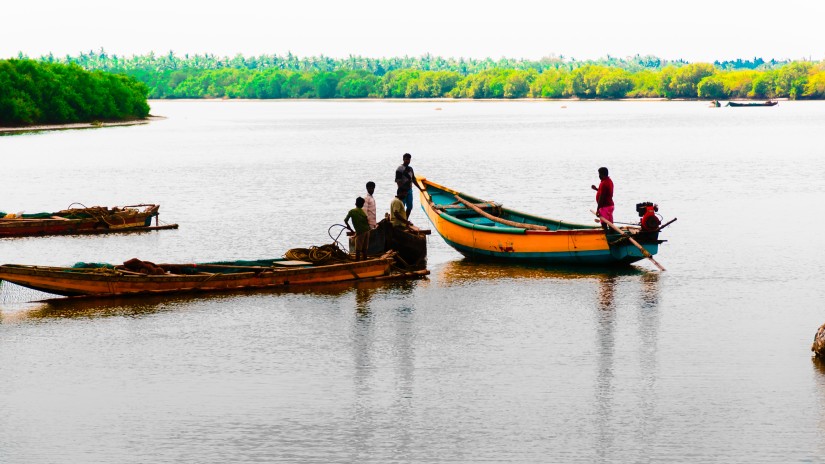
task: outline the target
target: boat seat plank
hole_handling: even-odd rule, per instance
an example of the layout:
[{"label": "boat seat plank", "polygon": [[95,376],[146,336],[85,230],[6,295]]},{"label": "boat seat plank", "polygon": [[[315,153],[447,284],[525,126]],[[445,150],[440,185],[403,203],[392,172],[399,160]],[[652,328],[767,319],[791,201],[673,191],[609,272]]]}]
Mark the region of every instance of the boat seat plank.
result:
[{"label": "boat seat plank", "polygon": [[294,266],[304,266],[313,265],[313,263],[305,261],[295,260],[287,260],[283,261],[277,261],[273,262],[273,266],[285,266],[289,267]]}]

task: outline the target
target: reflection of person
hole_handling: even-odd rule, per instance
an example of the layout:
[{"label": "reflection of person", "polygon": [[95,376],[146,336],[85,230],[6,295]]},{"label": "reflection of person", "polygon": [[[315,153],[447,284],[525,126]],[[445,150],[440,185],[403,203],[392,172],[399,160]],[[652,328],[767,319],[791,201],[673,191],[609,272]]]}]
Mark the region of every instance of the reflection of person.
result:
[{"label": "reflection of person", "polygon": [[391,222],[394,227],[405,227],[412,226],[411,222],[407,220],[407,216],[405,212],[405,207],[403,199],[406,198],[409,192],[401,188],[397,189],[397,194],[392,200],[390,208],[390,218]]},{"label": "reflection of person", "polygon": [[364,206],[364,210],[367,216],[368,223],[371,229],[375,228],[377,223],[376,220],[376,204],[374,199],[373,194],[375,187],[375,183],[371,181],[366,184],[367,194],[364,198],[365,202]]},{"label": "reflection of person", "polygon": [[[612,223],[613,221],[614,204],[613,199],[614,186],[612,181],[608,175],[608,170],[605,166],[598,169],[598,174],[601,181],[598,187],[591,185],[592,189],[597,191],[596,197],[597,203],[597,214],[599,217]],[[602,226],[605,230],[608,227],[603,220],[601,222]]]},{"label": "reflection of person", "polygon": [[[370,229],[366,214],[363,209],[365,201],[362,197],[357,197],[355,204],[356,208],[350,210],[344,220],[344,223],[349,230],[355,232],[355,260],[360,262],[362,254],[365,260],[369,233]],[[352,219],[353,227],[350,227],[349,220]]]},{"label": "reflection of person", "polygon": [[402,199],[406,207],[406,215],[405,219],[409,217],[412,210],[413,202],[412,184],[415,178],[414,169],[410,166],[411,156],[409,153],[405,153],[402,158],[403,162],[396,170],[395,175],[395,181],[399,190],[402,189],[406,192],[406,197]]}]

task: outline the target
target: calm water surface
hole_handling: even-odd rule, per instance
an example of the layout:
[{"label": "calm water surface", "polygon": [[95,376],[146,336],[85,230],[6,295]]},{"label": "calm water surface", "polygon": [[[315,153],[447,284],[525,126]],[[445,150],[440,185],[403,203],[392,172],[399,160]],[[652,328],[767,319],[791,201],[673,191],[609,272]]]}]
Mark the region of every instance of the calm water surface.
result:
[{"label": "calm water surface", "polygon": [[[812,361],[808,347],[818,326],[825,322],[822,232],[825,102],[782,102],[775,108],[709,108],[699,102],[487,102],[153,101],[151,113],[169,118],[143,126],[0,137],[3,177],[1,210],[35,212],[62,209],[77,201],[89,206],[160,202],[162,222],[180,223],[180,230],[119,236],[0,239],[0,263],[67,265],[80,261],[120,262],[136,257],[160,263],[277,257],[290,248],[329,243],[328,227],[341,221],[368,179],[376,182],[379,214],[389,209],[395,168],[407,151],[418,175],[525,212],[588,223],[597,167],[607,165],[616,184],[617,221],[634,221],[636,201],[656,201],[666,219],[679,218],[666,232],[658,259],[669,270],[661,274],[645,261],[623,271],[498,266],[465,261],[436,235],[429,239],[431,278],[414,282],[335,286],[295,292],[260,292],[137,299],[35,302],[49,296],[2,283],[0,294],[0,463],[286,462],[825,462],[825,368]],[[429,227],[417,201],[411,221]]]}]

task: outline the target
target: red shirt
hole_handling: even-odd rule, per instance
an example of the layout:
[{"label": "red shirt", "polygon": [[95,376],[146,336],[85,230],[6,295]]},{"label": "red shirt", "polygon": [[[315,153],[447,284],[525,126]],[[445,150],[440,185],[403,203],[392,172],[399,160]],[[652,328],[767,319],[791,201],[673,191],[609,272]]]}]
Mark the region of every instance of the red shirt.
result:
[{"label": "red shirt", "polygon": [[607,206],[614,206],[613,199],[613,192],[614,188],[612,180],[608,177],[605,177],[600,183],[597,192],[596,197],[597,203],[597,207],[600,208]]}]

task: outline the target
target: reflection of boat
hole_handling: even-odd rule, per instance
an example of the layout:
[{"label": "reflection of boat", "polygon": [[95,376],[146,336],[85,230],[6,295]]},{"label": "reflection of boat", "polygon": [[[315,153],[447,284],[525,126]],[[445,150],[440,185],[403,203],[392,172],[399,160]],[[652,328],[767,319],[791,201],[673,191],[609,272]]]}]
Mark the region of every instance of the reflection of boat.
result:
[{"label": "reflection of boat", "polygon": [[395,272],[393,253],[378,258],[355,262],[348,261],[335,264],[314,265],[310,262],[281,259],[184,264],[156,264],[135,260],[127,261],[124,265],[92,264],[78,263],[77,267],[47,267],[9,264],[0,266],[0,279],[36,290],[66,296],[106,296],[246,289],[271,288],[363,280],[380,280],[394,278],[414,278],[427,275],[429,271]]},{"label": "reflection of boat", "polygon": [[759,107],[768,106],[766,107],[774,106],[778,104],[778,102],[769,100],[764,102],[745,102],[747,103],[730,101],[726,106],[735,107]]},{"label": "reflection of boat", "polygon": [[[411,229],[405,229],[398,227],[393,227],[389,219],[382,219],[375,228],[370,231],[367,253],[368,256],[380,255],[391,250],[396,251],[403,262],[410,267],[419,267],[424,264],[427,256],[427,243],[426,236],[430,234],[431,230]],[[355,249],[354,237],[350,232],[349,247],[351,251]]]},{"label": "reflection of boat", "polygon": [[[385,280],[369,279],[371,280],[346,281],[320,285],[296,286],[286,286],[266,288],[227,290],[206,295],[200,293],[188,292],[169,294],[143,294],[138,298],[131,296],[108,296],[103,298],[89,297],[52,298],[53,295],[44,294],[8,284],[8,289],[0,288],[4,303],[10,300],[19,301],[14,307],[8,304],[0,305],[0,324],[29,319],[49,319],[92,318],[116,316],[141,316],[196,304],[206,298],[213,299],[230,299],[242,297],[269,297],[287,295],[304,295],[326,299],[356,294],[356,299],[365,300],[380,289],[391,289],[410,284],[408,280],[397,279]],[[35,298],[22,299],[21,292],[36,294]],[[4,307],[13,309],[7,312],[3,311]]]},{"label": "reflection of boat", "polygon": [[475,284],[481,281],[499,282],[509,280],[591,280],[602,281],[608,279],[621,277],[630,278],[644,278],[650,274],[657,275],[638,267],[612,267],[596,266],[592,267],[582,266],[548,266],[539,264],[525,263],[510,264],[501,262],[481,262],[476,260],[461,259],[444,264],[438,269],[433,271],[437,274],[439,283],[449,285]]},{"label": "reflection of boat", "polygon": [[487,202],[434,183],[426,179],[419,179],[421,186],[421,205],[435,228],[448,244],[467,257],[479,259],[493,259],[511,262],[535,262],[549,264],[574,264],[597,265],[628,264],[644,258],[640,250],[626,239],[631,236],[652,255],[656,253],[661,242],[658,238],[658,220],[655,227],[648,231],[643,231],[638,227],[623,227],[623,235],[611,231],[607,232],[600,227],[565,222],[531,215],[504,208],[499,204]]},{"label": "reflection of boat", "polygon": [[[155,230],[177,228],[177,224],[165,225],[161,226],[157,224],[159,205],[149,204],[141,204],[122,207],[93,207],[73,208],[51,213],[21,214],[10,214],[0,213],[0,237],[12,237],[73,234],[93,234],[119,232]],[[151,225],[153,217],[156,222],[156,226]]]}]

